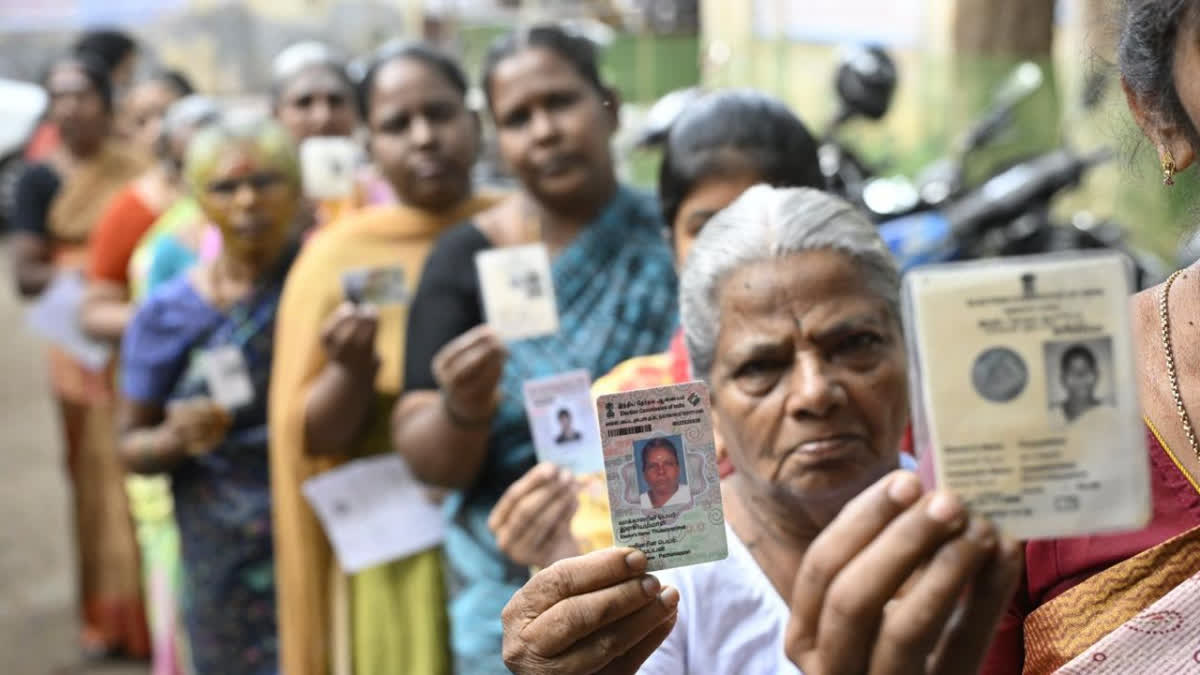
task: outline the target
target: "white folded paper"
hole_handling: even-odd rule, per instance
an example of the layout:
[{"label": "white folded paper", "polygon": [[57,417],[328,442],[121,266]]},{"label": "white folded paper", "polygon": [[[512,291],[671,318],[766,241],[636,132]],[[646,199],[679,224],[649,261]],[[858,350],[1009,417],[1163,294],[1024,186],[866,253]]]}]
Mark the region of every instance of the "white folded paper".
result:
[{"label": "white folded paper", "polygon": [[306,481],[301,489],[322,523],[343,571],[351,574],[424,551],[438,545],[443,540],[444,528],[442,510],[428,499],[424,486],[415,479],[403,458],[394,452],[351,462]]}]

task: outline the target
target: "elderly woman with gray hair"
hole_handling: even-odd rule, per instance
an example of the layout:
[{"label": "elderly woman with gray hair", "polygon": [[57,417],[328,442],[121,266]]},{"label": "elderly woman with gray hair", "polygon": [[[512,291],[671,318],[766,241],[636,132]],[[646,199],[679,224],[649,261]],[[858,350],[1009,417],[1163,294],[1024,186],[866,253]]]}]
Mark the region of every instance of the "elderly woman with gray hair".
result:
[{"label": "elderly woman with gray hair", "polygon": [[730,555],[723,561],[647,575],[645,554],[633,549],[610,549],[558,562],[539,573],[514,597],[504,611],[505,661],[517,674],[564,673],[968,673],[976,671],[1018,579],[1021,551],[947,493],[924,494],[915,474],[902,470],[898,446],[908,421],[906,363],[898,307],[898,271],[873,226],[845,202],[818,191],[756,186],[718,216],[700,233],[680,281],[683,325],[695,372],[711,386],[715,437],[737,470],[722,483]]}]

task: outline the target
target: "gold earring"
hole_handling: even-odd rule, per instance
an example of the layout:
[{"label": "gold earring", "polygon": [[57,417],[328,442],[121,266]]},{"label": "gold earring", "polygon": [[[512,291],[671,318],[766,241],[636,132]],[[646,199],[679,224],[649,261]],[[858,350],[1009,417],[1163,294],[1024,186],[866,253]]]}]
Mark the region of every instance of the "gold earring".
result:
[{"label": "gold earring", "polygon": [[1163,184],[1168,187],[1175,185],[1174,177],[1177,170],[1174,159],[1169,150],[1164,150],[1161,159],[1161,163],[1163,178]]}]

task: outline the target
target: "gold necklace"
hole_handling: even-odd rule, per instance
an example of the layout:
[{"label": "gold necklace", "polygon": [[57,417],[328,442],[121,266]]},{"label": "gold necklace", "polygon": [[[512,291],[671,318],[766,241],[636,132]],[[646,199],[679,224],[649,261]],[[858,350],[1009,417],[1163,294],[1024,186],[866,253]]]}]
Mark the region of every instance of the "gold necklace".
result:
[{"label": "gold necklace", "polygon": [[1179,386],[1173,347],[1170,332],[1170,326],[1168,314],[1168,297],[1171,286],[1183,270],[1178,270],[1171,275],[1164,284],[1159,299],[1159,310],[1162,341],[1166,358],[1167,372],[1174,402],[1184,430],[1194,456],[1200,461],[1200,449],[1190,417],[1184,406]]}]

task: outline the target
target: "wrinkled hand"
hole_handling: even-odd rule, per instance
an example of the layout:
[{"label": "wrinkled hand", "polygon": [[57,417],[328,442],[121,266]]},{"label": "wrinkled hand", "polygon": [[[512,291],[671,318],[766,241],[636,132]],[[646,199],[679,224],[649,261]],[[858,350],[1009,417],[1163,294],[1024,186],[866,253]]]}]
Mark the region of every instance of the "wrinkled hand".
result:
[{"label": "wrinkled hand", "polygon": [[922,495],[919,480],[909,472],[893,472],[851,501],[809,547],[795,581],[785,648],[790,659],[808,675],[928,673],[934,675],[958,675],[978,672],[998,621],[1012,597],[1022,566],[1021,548],[1015,541],[1003,540],[985,518],[967,515],[959,499],[944,493]]},{"label": "wrinkled hand", "polygon": [[571,532],[571,520],[579,505],[575,480],[569,471],[544,462],[533,468],[508,488],[490,514],[488,526],[495,536],[500,550],[515,562],[523,565],[545,567],[561,559],[579,555],[579,547]]},{"label": "wrinkled hand", "polygon": [[582,556],[562,560],[539,572],[514,595],[503,611],[503,658],[509,669],[517,675],[626,675],[634,673],[671,632],[677,617],[678,591],[672,588],[662,589],[656,578],[644,574],[648,561],[643,553],[628,548],[602,550]]},{"label": "wrinkled hand", "polygon": [[509,353],[503,342],[491,327],[483,324],[466,332],[443,347],[435,356],[433,362],[433,374],[446,399],[446,404],[457,418],[467,420],[481,420],[489,418],[494,411],[499,395],[498,385]]},{"label": "wrinkled hand", "polygon": [[358,305],[343,301],[326,321],[321,332],[321,341],[329,360],[344,367],[348,371],[356,375],[366,375],[374,371],[379,361],[375,348],[375,342],[378,323],[378,314],[375,308],[369,305]]},{"label": "wrinkled hand", "polygon": [[232,422],[232,415],[209,398],[199,397],[170,402],[167,407],[165,422],[171,432],[179,439],[187,453],[192,456],[199,456],[212,451],[224,440]]}]

